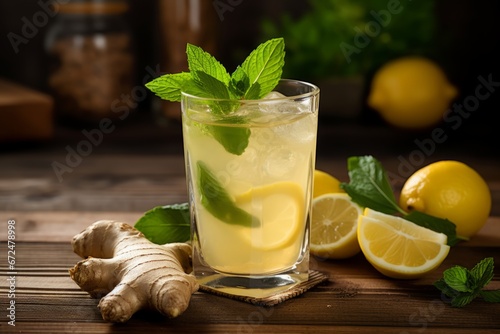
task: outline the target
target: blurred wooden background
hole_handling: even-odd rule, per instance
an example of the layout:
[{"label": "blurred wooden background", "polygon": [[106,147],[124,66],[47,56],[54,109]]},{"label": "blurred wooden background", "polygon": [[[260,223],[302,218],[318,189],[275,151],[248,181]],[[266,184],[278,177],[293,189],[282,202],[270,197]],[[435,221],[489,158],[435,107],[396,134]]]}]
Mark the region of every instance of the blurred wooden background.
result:
[{"label": "blurred wooden background", "polygon": [[[149,93],[147,98],[140,103],[134,115],[116,124],[116,130],[104,135],[101,143],[90,148],[91,152],[70,172],[64,173],[64,182],[59,181],[51,164],[66,161],[69,148],[74,150],[87,140],[81,130],[59,125],[52,141],[37,143],[0,143],[0,210],[129,210],[144,211],[155,205],[185,200],[185,177],[183,171],[181,128],[179,123],[161,124],[154,114],[159,100]],[[474,95],[479,76],[492,75],[493,81],[500,82],[499,52],[500,28],[498,21],[500,2],[493,0],[437,0],[435,15],[438,26],[438,40],[442,41],[441,58],[451,80],[460,90],[459,102],[469,95]],[[382,122],[376,113],[364,106],[361,117],[349,122],[322,118],[327,111],[320,103],[320,123],[318,136],[317,167],[332,173],[343,181],[347,181],[346,158],[355,155],[371,154],[381,159],[393,175],[398,174],[403,159],[420,159],[422,155],[415,143],[429,138],[431,131],[409,132],[393,128]],[[457,159],[469,164],[489,177],[495,202],[500,199],[499,167],[500,157],[500,135],[495,118],[500,108],[500,87],[456,130],[447,132],[449,140],[436,146],[434,152],[417,161],[419,166],[441,159]],[[242,61],[241,57],[261,42],[260,23],[263,19],[278,20],[285,11],[298,18],[309,8],[304,0],[220,0],[224,3],[236,4],[220,19],[214,10],[208,10],[202,15],[215,16],[216,30],[214,34],[218,58],[231,70]],[[0,0],[0,76],[41,91],[47,91],[47,57],[44,51],[44,40],[48,25],[40,27],[28,43],[19,45],[20,52],[15,53],[7,36],[11,32],[19,34],[26,19],[30,20],[48,0]],[[146,68],[155,68],[162,63],[160,29],[158,10],[160,2],[173,4],[174,0],[130,0],[131,7],[128,18],[136,44],[134,49],[137,59],[135,66],[137,85],[144,85],[139,81],[144,77]],[[402,176],[395,181],[396,190],[404,180]],[[200,0],[211,6],[218,0]],[[498,215],[500,210],[496,206],[491,214]],[[322,96],[328,96],[329,92],[322,89]],[[88,132],[96,128],[87,127]],[[167,71],[161,64],[161,71]]]},{"label": "blurred wooden background", "polygon": [[[463,0],[459,1],[445,0],[437,0],[435,13],[438,29],[438,41],[446,42],[446,46],[440,49],[444,67],[452,82],[458,87],[461,94],[458,100],[474,93],[478,75],[486,76],[492,74],[494,80],[500,81],[499,51],[500,29],[498,18],[500,11],[500,2],[492,0]],[[40,27],[28,43],[19,45],[20,52],[15,53],[7,35],[11,32],[20,33],[24,23],[23,18],[31,21],[33,16],[41,7],[41,3],[47,4],[49,0],[27,0],[7,1],[1,0],[0,5],[0,76],[42,91],[47,91],[47,58],[44,48],[44,40],[47,29],[51,22]],[[298,0],[244,0],[232,1],[220,0],[221,3],[232,4],[224,14],[224,18],[217,17],[215,36],[217,57],[232,70],[241,60],[241,56],[247,53],[262,41],[261,34],[261,19],[278,20],[284,12],[288,12],[294,17],[298,17],[308,9],[308,1]],[[135,66],[137,84],[140,85],[146,68],[153,68],[162,63],[161,54],[162,43],[159,34],[160,25],[158,15],[160,0],[130,0],[131,9],[128,18],[136,44],[134,51],[137,59]],[[451,136],[449,143],[456,142],[460,145],[471,146],[471,151],[476,151],[477,145],[469,145],[469,139],[478,136],[485,139],[492,147],[488,154],[495,154],[499,151],[494,148],[500,137],[492,118],[500,106],[500,92],[495,92],[491,97],[481,103],[478,110]],[[366,125],[375,124],[384,126],[379,117],[364,106],[361,117],[355,121]],[[149,115],[155,107],[155,100],[151,94],[137,108],[140,114]],[[201,0],[209,3],[213,6],[218,0]],[[214,11],[208,10],[205,15],[215,15]],[[387,127],[388,131],[398,133],[398,130]],[[166,71],[162,64],[161,71]]]}]

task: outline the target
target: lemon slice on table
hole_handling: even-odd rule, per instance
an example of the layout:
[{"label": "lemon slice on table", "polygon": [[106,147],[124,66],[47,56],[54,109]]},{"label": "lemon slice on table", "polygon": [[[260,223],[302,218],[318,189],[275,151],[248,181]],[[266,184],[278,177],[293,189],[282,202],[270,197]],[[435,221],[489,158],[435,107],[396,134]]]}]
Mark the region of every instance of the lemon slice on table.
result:
[{"label": "lemon slice on table", "polygon": [[417,225],[405,219],[375,211],[367,208],[359,218],[358,225],[358,240],[362,251],[368,261],[380,272],[388,277],[412,279],[421,277],[437,268],[448,255],[450,248],[447,244],[447,239],[445,235]]},{"label": "lemon slice on table", "polygon": [[360,252],[360,249],[357,238],[357,226],[358,218],[362,213],[362,208],[351,200],[350,196],[344,193],[328,193],[313,199],[311,229],[311,239],[310,250],[312,254],[324,258],[338,259],[347,258],[353,256]]},{"label": "lemon slice on table", "polygon": [[[305,204],[304,193],[299,184],[292,182],[278,182],[263,186],[252,188],[248,191],[236,197],[235,202],[238,207],[259,217],[261,222],[261,226],[257,228],[247,228],[244,232],[244,236],[253,246],[263,250],[277,249],[287,247],[296,242],[298,237],[304,232],[305,218]],[[261,212],[260,216],[255,213]]]}]

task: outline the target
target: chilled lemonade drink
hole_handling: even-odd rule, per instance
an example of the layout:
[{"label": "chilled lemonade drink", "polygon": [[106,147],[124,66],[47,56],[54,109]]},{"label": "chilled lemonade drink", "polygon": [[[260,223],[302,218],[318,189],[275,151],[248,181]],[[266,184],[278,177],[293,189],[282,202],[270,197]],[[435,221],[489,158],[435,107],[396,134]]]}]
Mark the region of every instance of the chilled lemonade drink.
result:
[{"label": "chilled lemonade drink", "polygon": [[[300,100],[286,99],[283,95],[273,92],[263,100],[242,102],[237,111],[231,114],[232,123],[225,119],[221,120],[195,103],[193,109],[187,107],[183,113],[183,127],[187,174],[194,203],[194,246],[198,252],[201,261],[218,272],[242,275],[268,275],[290,269],[305,256],[308,240],[308,223],[310,212],[312,173],[314,169],[317,125],[317,102],[301,104]],[[229,152],[214,133],[223,133],[227,135],[227,141],[236,143],[244,138],[246,147],[240,152]]]},{"label": "chilled lemonade drink", "polygon": [[145,85],[162,99],[181,103],[184,149],[191,221],[191,231],[193,272],[202,287],[219,292],[257,298],[268,297],[291,289],[309,278],[309,232],[319,97],[319,88],[306,82],[281,79],[285,58],[284,38],[274,38],[259,45],[231,73],[214,57],[196,45],[187,44],[186,51],[189,72],[162,75]]}]

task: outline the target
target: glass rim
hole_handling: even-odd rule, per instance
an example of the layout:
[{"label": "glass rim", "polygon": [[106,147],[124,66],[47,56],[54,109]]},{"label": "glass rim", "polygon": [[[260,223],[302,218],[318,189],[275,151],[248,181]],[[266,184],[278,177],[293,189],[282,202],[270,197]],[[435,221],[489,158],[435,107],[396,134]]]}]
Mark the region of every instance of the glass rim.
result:
[{"label": "glass rim", "polygon": [[292,79],[280,79],[278,83],[296,83],[310,88],[311,91],[295,95],[274,98],[268,99],[250,99],[246,100],[242,99],[231,99],[217,98],[203,97],[191,94],[181,91],[182,98],[187,98],[195,100],[206,101],[220,102],[237,101],[237,102],[247,104],[267,102],[274,102],[292,100],[301,99],[313,96],[319,94],[320,88],[312,83],[300,80]]}]

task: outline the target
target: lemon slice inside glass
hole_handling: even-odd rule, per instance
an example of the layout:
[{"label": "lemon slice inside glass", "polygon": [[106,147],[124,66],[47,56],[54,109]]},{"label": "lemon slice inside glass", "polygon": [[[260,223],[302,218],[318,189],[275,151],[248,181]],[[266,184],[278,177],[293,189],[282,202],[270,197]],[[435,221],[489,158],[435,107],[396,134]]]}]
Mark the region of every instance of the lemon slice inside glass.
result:
[{"label": "lemon slice inside glass", "polygon": [[319,196],[313,200],[311,230],[311,241],[310,250],[312,254],[324,258],[338,259],[351,257],[360,252],[360,248],[357,239],[357,226],[358,218],[362,213],[362,208],[352,201],[349,195],[342,193],[329,193]]},{"label": "lemon slice inside glass", "polygon": [[260,218],[261,226],[250,228],[246,228],[242,230],[243,236],[252,246],[264,250],[284,248],[296,243],[300,243],[300,237],[304,234],[305,218],[305,205],[304,192],[299,184],[292,182],[278,182],[262,186],[253,188],[235,198],[235,202],[237,206],[255,216]]},{"label": "lemon slice inside glass", "polygon": [[421,277],[437,268],[448,255],[450,247],[446,243],[448,239],[445,235],[417,225],[407,220],[371,210],[366,208],[364,213],[358,220],[358,240],[362,251],[368,261],[380,272],[388,277],[412,279]]}]

